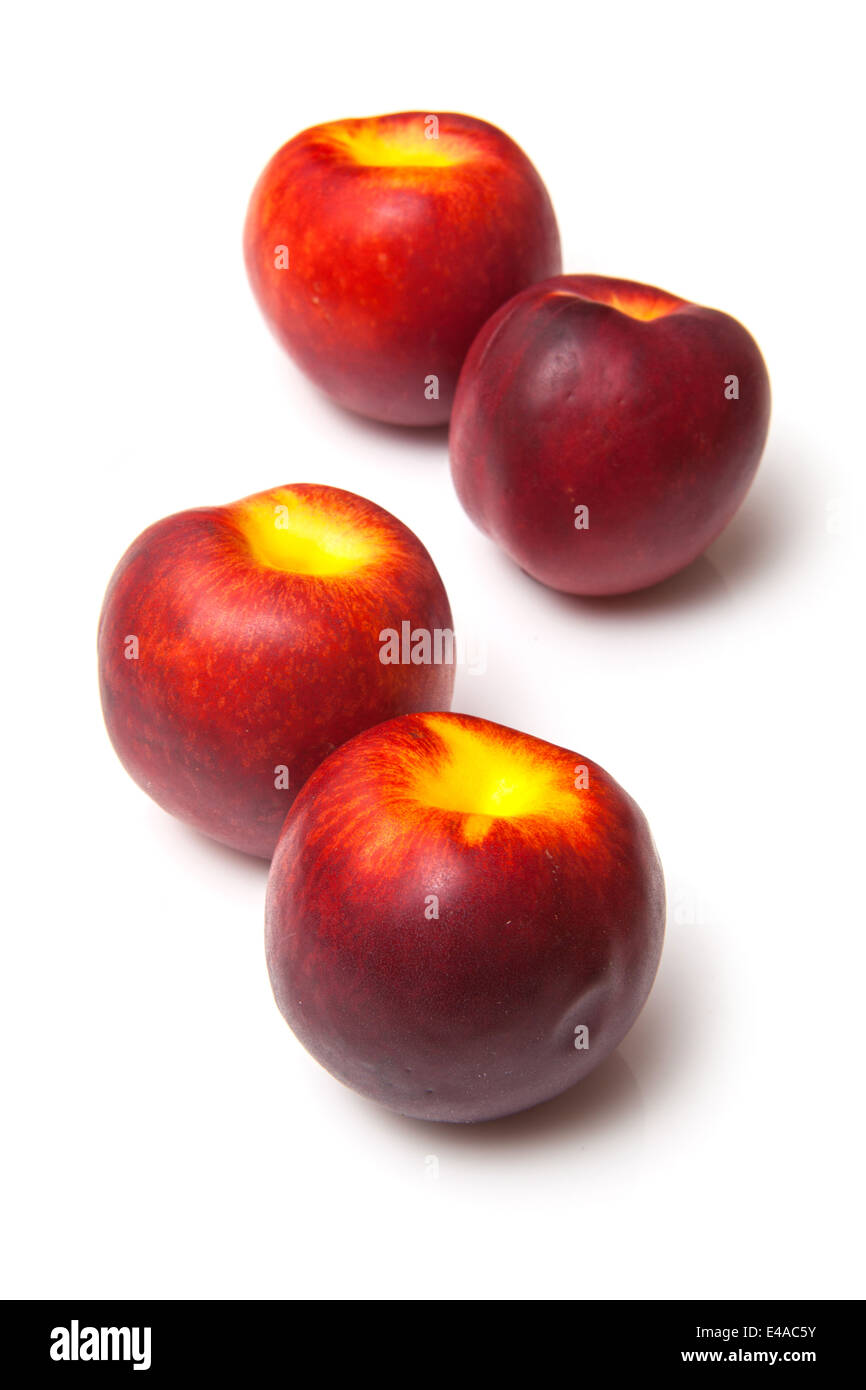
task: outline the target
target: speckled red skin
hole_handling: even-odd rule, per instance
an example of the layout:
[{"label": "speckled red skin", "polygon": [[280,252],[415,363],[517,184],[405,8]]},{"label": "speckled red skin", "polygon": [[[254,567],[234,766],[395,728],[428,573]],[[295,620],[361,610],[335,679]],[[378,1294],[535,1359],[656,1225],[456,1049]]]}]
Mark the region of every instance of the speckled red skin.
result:
[{"label": "speckled red skin", "polygon": [[[453,131],[471,137],[478,150],[474,161],[399,178],[393,171],[358,165],[338,156],[324,134],[329,126],[308,129],[283,146],[267,165],[252,194],[244,232],[245,261],[253,292],[272,331],[305,374],[342,406],[387,423],[431,426],[448,421],[460,367],[475,334],[495,309],[525,286],[559,272],[561,259],[558,230],[549,197],[536,170],[518,146],[496,127],[464,115],[440,114],[440,141]],[[289,247],[290,269],[276,269],[274,247]],[[439,376],[439,400],[425,399],[425,379]],[[424,113],[404,113],[378,119],[387,122],[424,121]]]},{"label": "speckled red skin", "polygon": [[[564,826],[548,825],[541,836],[526,835],[503,819],[480,845],[461,841],[458,816],[433,810],[416,821],[395,814],[389,802],[394,775],[408,759],[432,757],[439,741],[420,717],[410,715],[367,732],[335,752],[309,780],[287,820],[269,872],[266,914],[267,961],[276,1000],[283,1015],[307,1050],[342,1083],[402,1114],[427,1120],[473,1122],[511,1114],[551,1098],[580,1080],[614,1050],[637,1018],[655,978],[663,940],[665,910],[662,872],[645,818],[634,802],[601,767],[573,753],[530,739],[561,765],[563,778],[572,780],[577,762],[589,769],[588,833],[577,838]],[[427,894],[439,895],[439,920],[424,919]],[[575,1049],[575,1027],[589,1027],[589,1049]],[[450,718],[500,727],[454,714]]]},{"label": "speckled red skin", "polygon": [[[272,854],[285,816],[306,778],[333,749],[369,726],[404,712],[450,705],[454,665],[382,665],[378,632],[408,619],[417,627],[451,628],[451,612],[443,584],[425,548],[408,528],[370,501],[354,497],[360,515],[383,520],[394,540],[395,554],[353,585],[259,567],[245,552],[228,507],[191,510],[164,519],[142,533],[122,558],[108,586],[99,625],[99,674],[104,717],[114,748],[128,772],[164,809],[228,846],[268,859]],[[292,485],[292,491],[304,495],[351,494],[315,485]],[[124,641],[130,633],[139,636],[139,660],[124,658]],[[275,768],[289,767],[289,789],[276,789]]]},{"label": "speckled red skin", "polygon": [[[770,381],[759,349],[744,327],[726,314],[682,301],[674,313],[642,322],[592,299],[600,284],[665,296],[663,291],[593,276],[562,276],[530,288],[501,308],[478,335],[463,366],[452,418],[450,443],[452,474],[462,504],[475,523],[531,575],[552,588],[583,596],[627,593],[662,581],[695,560],[727,525],[746,495],[764,448],[770,416]],[[733,374],[739,378],[739,400],[725,399],[725,378]],[[589,529],[575,529],[574,507],[589,507]]]}]

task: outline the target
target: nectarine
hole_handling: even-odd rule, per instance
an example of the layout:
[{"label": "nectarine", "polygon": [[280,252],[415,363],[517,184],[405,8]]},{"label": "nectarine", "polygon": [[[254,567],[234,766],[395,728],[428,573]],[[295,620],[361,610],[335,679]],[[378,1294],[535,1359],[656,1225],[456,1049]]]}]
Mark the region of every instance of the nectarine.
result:
[{"label": "nectarine", "polygon": [[434,426],[448,420],[461,363],[476,333],[495,309],[519,290],[560,270],[560,243],[554,214],[541,178],[520,148],[504,133],[485,122],[459,114],[412,112],[337,121],[307,129],[283,146],[265,168],[253,192],[245,222],[244,251],[251,286],[272,332],[311,379],[342,406],[387,423]]},{"label": "nectarine", "polygon": [[433,1120],[476,1121],[506,1115],[550,1098],[577,1082],[617,1047],[641,1010],[656,973],[664,931],[663,875],[645,819],[634,802],[600,766],[572,752],[488,721],[454,713],[405,715],[359,735],[332,754],[305,784],[287,819],[269,873],[266,916],[267,961],[278,1007],[306,1049],[341,1082],[402,1114]]},{"label": "nectarine", "polygon": [[652,585],[682,569],[703,552],[728,523],[749,489],[764,447],[770,414],[770,385],[761,353],[746,329],[731,317],[642,284],[597,276],[560,276],[529,288],[500,308],[477,336],[463,366],[453,412],[450,443],[452,471],[459,498],[471,519],[528,573],[554,589],[580,595],[617,595]]},{"label": "nectarine", "polygon": [[372,502],[336,488],[297,483],[254,495],[228,506],[185,511],[152,525],[128,548],[109,584],[99,624],[99,673],[104,716],[111,740],[127,771],[162,807],[221,842],[258,856],[270,857],[288,809],[307,777],[332,750],[362,730],[401,713],[449,705],[455,671],[451,664],[384,664],[380,633],[407,621],[420,628],[451,630],[450,606],[439,574],[423,545],[407,527]]}]

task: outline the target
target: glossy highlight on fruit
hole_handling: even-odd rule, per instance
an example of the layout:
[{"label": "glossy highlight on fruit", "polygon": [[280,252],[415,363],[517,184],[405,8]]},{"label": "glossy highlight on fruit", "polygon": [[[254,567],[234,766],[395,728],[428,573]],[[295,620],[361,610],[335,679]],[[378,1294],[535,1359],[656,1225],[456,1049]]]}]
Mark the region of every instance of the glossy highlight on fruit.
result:
[{"label": "glossy highlight on fruit", "polygon": [[227,845],[269,859],[288,809],[309,775],[334,748],[370,726],[401,713],[449,706],[454,677],[454,664],[382,664],[380,632],[408,621],[417,628],[451,630],[451,613],[444,587],[429,554],[411,531],[378,505],[341,489],[311,484],[295,484],[256,494],[227,506],[190,510],[164,519],[141,534],[122,558],[108,586],[99,626],[99,673],[104,718],[113,745],[129,774],[165,809]]},{"label": "glossy highlight on fruit", "polygon": [[647,824],[639,808],[604,770],[584,757],[520,732],[468,715],[439,712],[406,715],[367,731],[337,750],[311,777],[286,820],[269,875],[266,916],[267,961],[277,1005],[306,1049],[343,1083],[403,1115],[467,1123],[509,1114],[551,1098],[580,1080],[619,1045],[646,1001],[658,966],[664,930],[664,879]]},{"label": "glossy highlight on fruit", "polygon": [[265,168],[251,196],[244,232],[244,252],[251,288],[272,331],[302,370],[340,405],[386,423],[435,426],[448,420],[460,366],[477,331],[503,302],[528,285],[561,269],[559,235],[550,201],[540,177],[521,149],[506,134],[485,122],[459,114],[408,112],[375,117],[334,121],[305,130],[281,148]]}]

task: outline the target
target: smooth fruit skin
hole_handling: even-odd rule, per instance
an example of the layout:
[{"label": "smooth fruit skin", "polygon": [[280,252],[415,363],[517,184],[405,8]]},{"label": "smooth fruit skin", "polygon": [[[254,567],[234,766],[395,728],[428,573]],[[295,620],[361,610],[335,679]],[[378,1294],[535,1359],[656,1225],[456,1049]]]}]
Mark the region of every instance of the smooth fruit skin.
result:
[{"label": "smooth fruit skin", "polygon": [[744,327],[724,313],[679,300],[654,287],[596,276],[562,276],[529,288],[495,313],[475,340],[463,366],[452,418],[450,442],[452,474],[459,498],[471,519],[529,574],[554,589],[585,596],[624,594],[663,581],[695,560],[723,530],[745,497],[762,455],[769,423],[771,389],[761,352]]},{"label": "smooth fruit skin", "polygon": [[[438,139],[426,140],[426,114],[409,112],[373,118],[333,122],[306,130],[284,145],[266,166],[251,196],[244,232],[244,253],[251,287],[268,324],[299,367],[340,405],[378,420],[402,425],[436,425],[448,421],[460,367],[473,338],[495,309],[525,286],[559,272],[561,265],[559,235],[551,203],[541,179],[521,149],[501,131],[483,121],[453,113],[438,114]],[[419,161],[447,157],[452,152],[454,163],[430,164]],[[379,149],[387,156],[402,162],[376,164]]]},{"label": "smooth fruit skin", "polygon": [[[266,912],[267,961],[277,1006],[306,1049],[341,1082],[405,1116],[467,1123],[511,1114],[551,1098],[577,1082],[616,1048],[644,1005],[656,972],[662,945],[665,913],[663,876],[648,827],[640,809],[603,769],[578,755],[499,725],[460,714],[407,715],[360,735],[332,755],[309,780],[287,819],[270,871]],[[486,830],[476,817],[415,803],[406,790],[438,767],[451,741],[468,733],[538,767],[540,815],[492,819]],[[483,778],[458,756],[452,772],[470,789]],[[574,789],[576,765],[588,770],[588,790]],[[575,1029],[587,1027],[589,1047],[578,1049]],[[438,917],[430,918],[431,894],[436,896]]]},{"label": "smooth fruit skin", "polygon": [[[450,705],[454,665],[382,665],[379,632],[408,620],[420,627],[451,629],[451,612],[443,584],[426,549],[407,527],[372,502],[335,488],[299,483],[228,506],[185,511],[150,526],[127,550],[108,585],[99,625],[98,654],[103,715],[113,746],[129,774],[166,810],[225,845],[269,859],[289,807],[308,776],[333,749],[366,728],[400,713]],[[241,524],[247,506],[287,497],[294,506],[317,509],[346,528],[376,537],[377,558],[352,574],[323,578],[317,574],[287,572],[260,563],[251,552]],[[130,635],[138,640],[138,658],[127,658]]]}]

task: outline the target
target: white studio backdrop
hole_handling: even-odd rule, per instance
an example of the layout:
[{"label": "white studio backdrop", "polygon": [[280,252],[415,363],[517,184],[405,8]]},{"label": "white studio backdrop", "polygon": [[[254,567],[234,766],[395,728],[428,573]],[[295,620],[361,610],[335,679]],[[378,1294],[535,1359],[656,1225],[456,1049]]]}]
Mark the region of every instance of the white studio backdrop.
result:
[{"label": "white studio backdrop", "polygon": [[[3,1294],[10,1297],[526,1298],[851,1297],[860,1292],[854,1223],[861,1189],[862,797],[856,655],[862,636],[863,309],[859,65],[852,5],[404,5],[31,5],[3,21],[3,288],[6,860],[2,982]],[[661,972],[644,1014],[617,1053],[573,1093],[510,1120],[465,1129],[400,1120],[341,1088],[304,1053],[275,1010],[263,961],[264,864],[222,849],[166,817],[124,774],[102,728],[95,677],[95,629],[104,586],[129,541],[160,516],[295,481],[328,482],[368,496],[407,522],[435,557],[460,628],[486,643],[484,670],[460,669],[453,707],[518,727],[600,761],[647,812],[665,868],[671,908]],[[569,600],[532,583],[470,525],[452,492],[445,435],[379,426],[342,414],[305,381],[268,335],[245,281],[239,240],[247,198],[263,163],[284,140],[317,121],[403,109],[460,110],[500,125],[526,150],[550,190],[563,236],[565,268],[643,280],[740,317],[763,349],[773,385],[774,413],[766,455],[742,512],[702,560],[662,587],[620,600]]]}]

